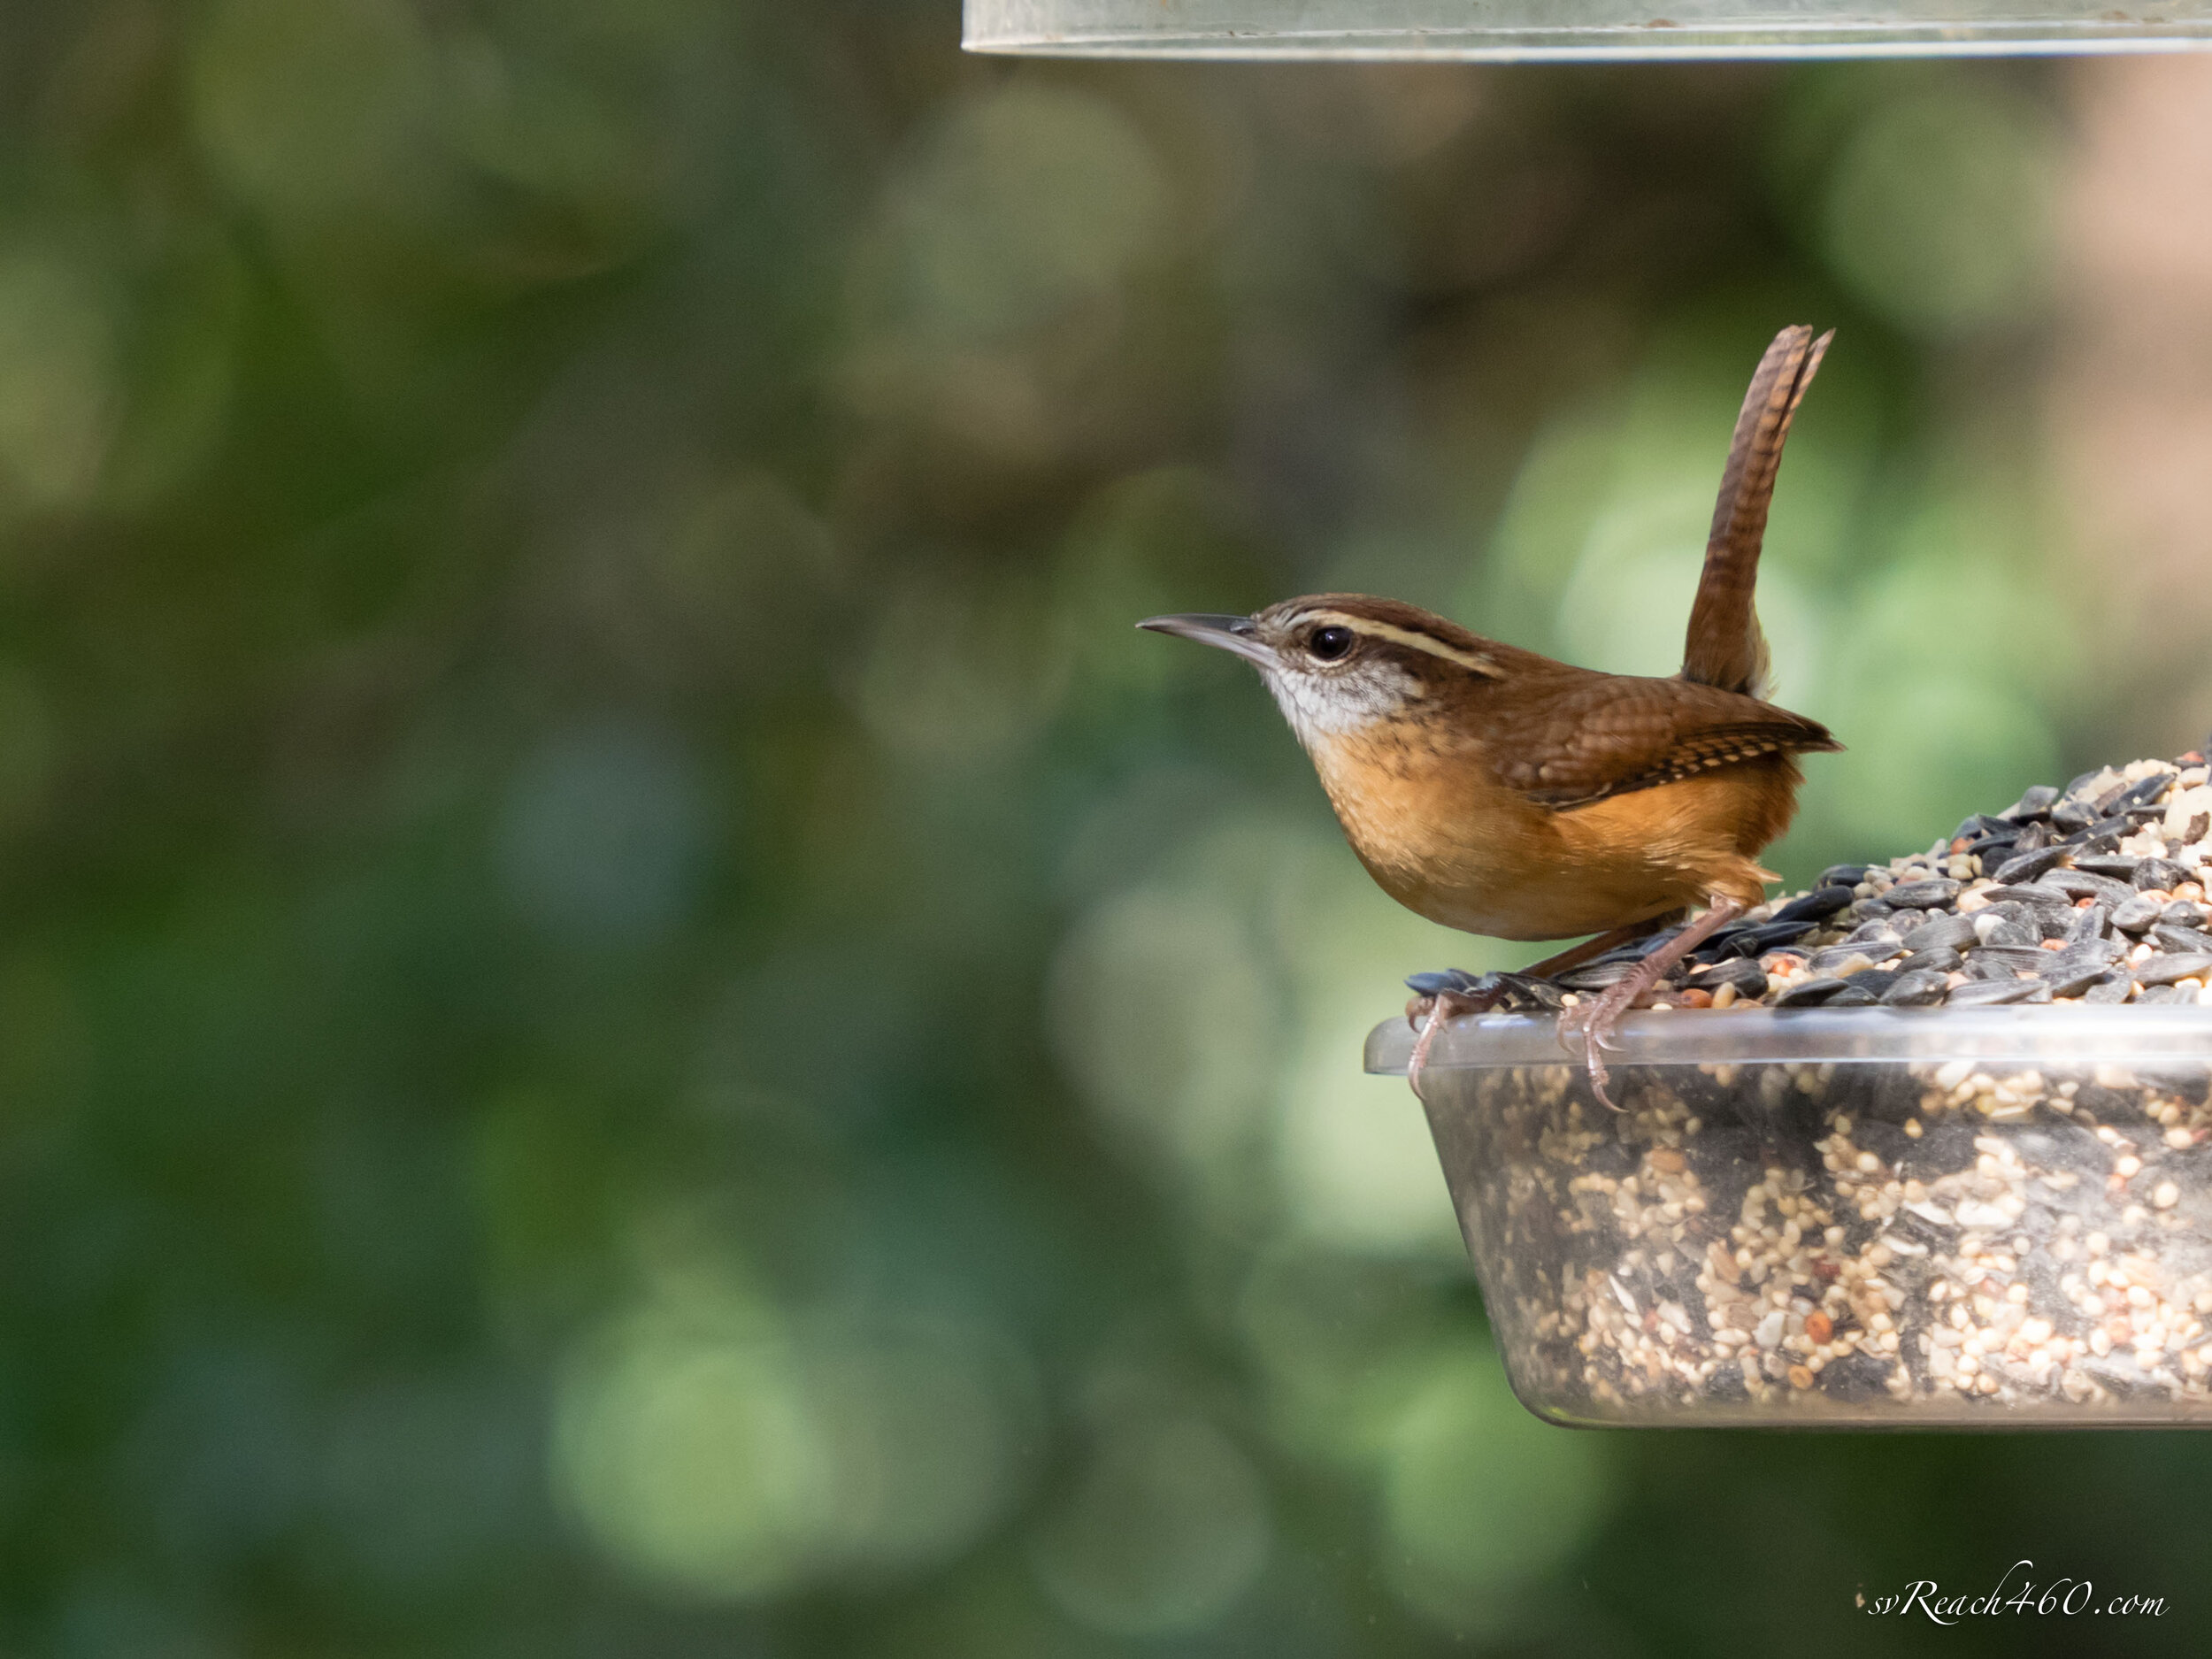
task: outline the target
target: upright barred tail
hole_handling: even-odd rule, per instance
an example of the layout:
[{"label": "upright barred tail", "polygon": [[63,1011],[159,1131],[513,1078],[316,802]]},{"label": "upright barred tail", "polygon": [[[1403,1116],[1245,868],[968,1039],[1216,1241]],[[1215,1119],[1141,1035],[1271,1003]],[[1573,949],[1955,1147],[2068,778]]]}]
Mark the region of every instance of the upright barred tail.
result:
[{"label": "upright barred tail", "polygon": [[1772,492],[1793,414],[1817,371],[1834,331],[1815,337],[1809,326],[1793,326],[1775,336],[1757,368],[1740,411],[1716,508],[1701,580],[1687,629],[1682,677],[1691,680],[1763,698],[1766,692],[1769,654],[1755,609],[1755,585]]}]

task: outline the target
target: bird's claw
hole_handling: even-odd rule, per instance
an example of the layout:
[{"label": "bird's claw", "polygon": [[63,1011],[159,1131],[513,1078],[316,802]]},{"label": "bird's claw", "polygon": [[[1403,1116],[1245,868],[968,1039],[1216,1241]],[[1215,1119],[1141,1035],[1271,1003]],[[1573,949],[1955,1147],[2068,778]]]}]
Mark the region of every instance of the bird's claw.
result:
[{"label": "bird's claw", "polygon": [[1494,1007],[1506,993],[1508,976],[1495,972],[1476,975],[1463,970],[1452,969],[1409,976],[1405,983],[1417,994],[1407,1007],[1408,1022],[1420,1033],[1409,1063],[1408,1082],[1417,1098],[1421,1098],[1420,1079],[1431,1048],[1445,1022],[1461,1013],[1486,1011]]},{"label": "bird's claw", "polygon": [[1461,969],[1444,970],[1408,975],[1405,982],[1423,1002],[1448,994],[1471,1000],[1494,999],[1503,992],[1505,975],[1494,972],[1478,975]]},{"label": "bird's claw", "polygon": [[1579,1040],[1587,1074],[1597,1100],[1610,1110],[1618,1111],[1622,1110],[1611,1098],[1606,1087],[1610,1076],[1603,1057],[1604,1050],[1622,1048],[1614,1029],[1620,1016],[1634,1003],[1635,991],[1626,981],[1593,1002],[1581,1005],[1563,1018],[1560,1033],[1563,1047]]},{"label": "bird's claw", "polygon": [[1563,1044],[1571,1042],[1578,1032],[1581,1037],[1585,1061],[1595,1096],[1610,1110],[1620,1110],[1606,1090],[1608,1073],[1602,1059],[1603,1048],[1621,1046],[1613,1041],[1613,1029],[1619,1017],[1648,995],[1657,994],[1668,972],[1711,937],[1743,915],[1743,902],[1717,894],[1705,915],[1640,957],[1633,970],[1594,1002],[1575,1010],[1571,1024],[1563,1021],[1561,1034]]},{"label": "bird's claw", "polygon": [[1417,995],[1406,1005],[1409,1025],[1420,1028],[1441,1001],[1450,1004],[1444,1016],[1447,1019],[1460,1012],[1482,1012],[1494,1009],[1507,993],[1507,976],[1496,972],[1478,975],[1459,968],[1408,975],[1404,983]]},{"label": "bird's claw", "polygon": [[1524,972],[1494,971],[1478,975],[1464,970],[1451,969],[1407,976],[1406,984],[1417,995],[1408,1009],[1409,1021],[1417,1025],[1426,1015],[1435,996],[1448,994],[1460,999],[1469,1011],[1489,1011],[1502,1006],[1522,1005],[1539,1010],[1556,1010],[1562,1005],[1563,991],[1549,979]]},{"label": "bird's claw", "polygon": [[[1429,1055],[1444,1023],[1461,1013],[1487,1011],[1516,992],[1525,993],[1532,1002],[1556,1006],[1557,989],[1548,981],[1517,973],[1497,971],[1479,975],[1454,969],[1409,975],[1405,983],[1417,995],[1407,1004],[1408,1024],[1420,1033],[1408,1067],[1409,1084],[1419,1097],[1420,1079]],[[1579,1045],[1595,1095],[1609,1110],[1620,1110],[1607,1091],[1609,1074],[1603,1051],[1623,1048],[1614,1031],[1619,1017],[1633,1006],[1641,987],[1625,980],[1595,999],[1562,1012],[1557,1033],[1563,1048]]]},{"label": "bird's claw", "polygon": [[1595,1099],[1608,1110],[1617,1113],[1623,1110],[1611,1098],[1607,1087],[1609,1078],[1609,1072],[1602,1059],[1598,1046],[1594,1042],[1586,1048],[1585,1057],[1587,1074]]},{"label": "bird's claw", "polygon": [[1420,1084],[1429,1052],[1440,1031],[1447,1021],[1463,1011],[1480,1011],[1481,1005],[1456,993],[1447,991],[1417,999],[1409,1006],[1409,1022],[1417,1025],[1420,1033],[1409,1061],[1407,1076],[1409,1088],[1425,1104]]}]

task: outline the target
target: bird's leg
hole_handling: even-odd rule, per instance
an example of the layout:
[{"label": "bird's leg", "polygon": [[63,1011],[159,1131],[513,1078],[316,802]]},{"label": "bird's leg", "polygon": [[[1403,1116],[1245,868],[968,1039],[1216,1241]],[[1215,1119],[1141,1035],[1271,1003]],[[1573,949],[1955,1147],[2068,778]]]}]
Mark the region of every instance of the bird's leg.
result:
[{"label": "bird's leg", "polygon": [[1409,1088],[1425,1104],[1419,1081],[1434,1039],[1446,1020],[1462,1012],[1481,1011],[1494,1005],[1499,994],[1494,990],[1476,996],[1448,990],[1424,997],[1409,1005],[1409,1022],[1414,1022],[1417,1010],[1425,1005],[1425,1018],[1409,1059],[1407,1076]]},{"label": "bird's leg", "polygon": [[1520,972],[1530,977],[1546,979],[1557,976],[1628,943],[1647,936],[1667,924],[1670,918],[1662,917],[1624,926],[1594,936]]},{"label": "bird's leg", "polygon": [[1659,982],[1670,969],[1690,955],[1712,934],[1742,915],[1747,907],[1738,900],[1714,894],[1704,914],[1635,964],[1631,972],[1592,1002],[1578,1007],[1561,1021],[1560,1034],[1563,1043],[1579,1035],[1593,1089],[1600,1102],[1611,1110],[1620,1110],[1605,1090],[1609,1074],[1601,1050],[1610,1044],[1613,1028],[1621,1015]]},{"label": "bird's leg", "polygon": [[[1419,1099],[1419,1076],[1443,1022],[1463,1012],[1482,1012],[1494,1007],[1509,987],[1507,975],[1494,973],[1475,976],[1458,969],[1410,976],[1408,984],[1420,994],[1407,1004],[1408,1023],[1421,1032],[1409,1064],[1408,1083]],[[1594,936],[1520,972],[1517,977],[1544,979],[1563,972],[1653,932],[1664,924],[1664,918],[1624,926]]]},{"label": "bird's leg", "polygon": [[1428,1018],[1435,999],[1448,994],[1468,1004],[1453,1011],[1483,1011],[1494,1005],[1508,987],[1509,978],[1548,979],[1571,970],[1621,946],[1642,938],[1668,924],[1670,918],[1663,917],[1607,931],[1512,974],[1495,972],[1476,976],[1462,969],[1409,976],[1407,983],[1419,994],[1407,1006],[1408,1025],[1417,1027]]}]

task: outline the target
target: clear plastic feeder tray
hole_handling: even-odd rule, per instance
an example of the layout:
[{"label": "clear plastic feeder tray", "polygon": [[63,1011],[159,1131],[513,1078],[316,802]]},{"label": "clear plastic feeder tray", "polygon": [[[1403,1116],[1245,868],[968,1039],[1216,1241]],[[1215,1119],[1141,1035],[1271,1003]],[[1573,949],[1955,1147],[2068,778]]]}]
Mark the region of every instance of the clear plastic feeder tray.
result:
[{"label": "clear plastic feeder tray", "polygon": [[[2016,1428],[2212,1423],[2212,1006],[1647,1012],[1622,1021],[1606,1110],[1544,1016],[1463,1017],[1441,1033],[1423,1079],[1429,1124],[1511,1381],[1529,1409],[1559,1425]],[[1368,1070],[1403,1074],[1414,1035],[1399,1018],[1370,1035]]]},{"label": "clear plastic feeder tray", "polygon": [[1896,0],[1884,7],[1856,0],[966,0],[964,43],[975,50],[1125,56],[1516,60],[1819,57],[2168,50],[2205,43],[2212,35],[2212,3],[2187,0],[2142,8],[2078,0]]}]

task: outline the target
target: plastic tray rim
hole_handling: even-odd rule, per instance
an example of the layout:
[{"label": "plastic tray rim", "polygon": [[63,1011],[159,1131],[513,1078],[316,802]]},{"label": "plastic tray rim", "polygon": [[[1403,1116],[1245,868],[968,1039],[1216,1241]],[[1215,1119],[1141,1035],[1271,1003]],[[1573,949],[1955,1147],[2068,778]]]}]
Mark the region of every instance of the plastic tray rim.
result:
[{"label": "plastic tray rim", "polygon": [[[2046,1004],[1961,1009],[1682,1010],[1631,1014],[1617,1027],[1618,1048],[1606,1053],[1610,1066],[1807,1064],[1834,1064],[1939,1063],[1956,1059],[2085,1064],[2191,1060],[2212,1066],[2212,1006],[2192,1004],[2055,1006]],[[1430,1052],[1429,1067],[1454,1071],[1578,1064],[1578,1056],[1560,1044],[1552,1015],[1488,1014],[1461,1017],[1448,1023]],[[1377,1025],[1365,1041],[1364,1070],[1372,1075],[1403,1075],[1417,1036],[1402,1015]]]}]

